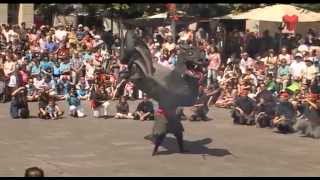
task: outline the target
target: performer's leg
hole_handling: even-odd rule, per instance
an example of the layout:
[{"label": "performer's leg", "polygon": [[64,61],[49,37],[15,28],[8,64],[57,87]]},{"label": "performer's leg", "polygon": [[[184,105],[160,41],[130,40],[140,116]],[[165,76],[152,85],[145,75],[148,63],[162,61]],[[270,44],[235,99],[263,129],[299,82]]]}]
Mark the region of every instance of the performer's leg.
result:
[{"label": "performer's leg", "polygon": [[155,145],[154,150],[153,151],[152,156],[156,155],[157,152],[159,147],[162,143],[165,137],[166,137],[166,133],[163,134],[155,136],[155,143],[154,141]]},{"label": "performer's leg", "polygon": [[183,134],[181,131],[180,133],[176,133],[174,134],[177,140],[177,145],[178,143],[180,153],[186,152],[185,148],[184,150],[183,141]]}]

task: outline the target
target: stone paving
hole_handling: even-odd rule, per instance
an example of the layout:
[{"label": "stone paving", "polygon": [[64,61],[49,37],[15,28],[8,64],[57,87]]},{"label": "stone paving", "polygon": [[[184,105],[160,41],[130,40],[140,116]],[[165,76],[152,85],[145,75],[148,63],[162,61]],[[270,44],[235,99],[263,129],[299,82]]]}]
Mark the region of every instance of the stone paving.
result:
[{"label": "stone paving", "polygon": [[[32,166],[38,166],[44,169],[46,176],[320,176],[320,158],[319,154],[320,140],[302,137],[298,134],[284,135],[276,133],[271,129],[261,129],[253,127],[232,125],[228,110],[211,108],[209,114],[214,120],[207,122],[183,122],[185,127],[185,143],[190,152],[186,154],[179,154],[173,137],[169,135],[160,150],[161,154],[152,158],[151,153],[153,147],[152,143],[143,138],[151,132],[152,122],[144,122],[129,120],[103,119],[94,119],[87,103],[83,102],[89,117],[81,119],[70,118],[67,114],[61,120],[42,120],[35,118],[24,120],[12,120],[9,115],[9,103],[0,104],[0,176],[23,176],[25,169]],[[30,103],[31,115],[35,117],[37,109],[37,103]],[[137,102],[130,102],[132,111],[136,106]],[[67,108],[64,102],[60,102],[63,107]],[[191,113],[186,109],[187,114]]]}]

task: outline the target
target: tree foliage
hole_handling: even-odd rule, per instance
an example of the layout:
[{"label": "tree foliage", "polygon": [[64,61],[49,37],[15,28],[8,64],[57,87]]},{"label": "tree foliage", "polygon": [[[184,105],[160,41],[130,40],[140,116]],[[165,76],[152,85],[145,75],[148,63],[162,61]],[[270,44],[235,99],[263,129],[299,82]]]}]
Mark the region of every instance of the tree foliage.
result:
[{"label": "tree foliage", "polygon": [[[75,8],[72,4],[68,5],[64,4],[35,4],[35,9],[38,14],[44,14],[53,13],[62,15],[66,15],[75,12],[87,12],[90,16],[103,15],[108,17],[119,18],[119,17],[126,18],[136,18],[144,16],[148,16],[164,12],[167,10],[164,3],[108,3],[104,4],[81,4],[81,7]],[[218,3],[212,4],[205,3],[199,4],[201,3],[196,4],[178,3],[177,6],[177,10],[184,11],[190,15],[201,17],[209,17],[220,16],[231,13],[239,13],[247,11],[251,9],[267,6],[273,4],[266,4],[262,3],[256,4],[248,4],[240,3],[236,4]],[[313,11],[320,12],[320,3],[311,4],[306,3],[302,4],[293,4],[293,5],[311,10]]]}]

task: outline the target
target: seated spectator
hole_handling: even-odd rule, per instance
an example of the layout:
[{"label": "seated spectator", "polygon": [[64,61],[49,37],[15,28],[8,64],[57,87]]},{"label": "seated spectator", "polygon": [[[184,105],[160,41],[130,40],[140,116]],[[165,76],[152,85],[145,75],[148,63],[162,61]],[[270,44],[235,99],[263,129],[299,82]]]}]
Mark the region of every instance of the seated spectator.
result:
[{"label": "seated spectator", "polygon": [[190,117],[190,121],[207,121],[210,119],[207,117],[207,113],[209,112],[208,106],[205,102],[201,102],[201,100],[200,100],[194,105],[193,105],[192,109],[192,113]]},{"label": "seated spectator", "polygon": [[224,87],[222,93],[219,97],[216,103],[215,104],[216,107],[225,108],[230,108],[232,106],[237,95],[237,90],[232,88],[233,87],[229,84],[226,84],[225,89]]},{"label": "seated spectator", "polygon": [[275,114],[275,110],[276,102],[271,91],[267,90],[264,82],[262,82],[258,85],[260,85],[260,91],[257,95],[256,98],[257,106],[255,120],[257,127],[262,127],[260,128],[268,127],[272,127],[272,119],[273,119]]},{"label": "seated spectator", "polygon": [[277,84],[278,82],[281,86],[281,89],[284,90],[286,89],[288,83],[290,71],[289,66],[287,63],[287,59],[284,59],[284,58],[280,60],[280,66],[278,67],[277,76]]},{"label": "seated spectator", "polygon": [[29,84],[25,85],[27,92],[27,100],[30,101],[34,101],[38,100],[39,94],[38,96],[38,91],[34,85],[33,83],[33,79],[31,78],[29,78],[28,83]]},{"label": "seated spectator", "polygon": [[71,89],[66,99],[68,103],[69,107],[69,114],[73,117],[84,117],[85,115],[81,106],[81,102],[80,97],[76,91],[75,87],[71,87]]},{"label": "seated spectator", "polygon": [[285,62],[285,64],[290,65],[292,60],[292,56],[287,52],[287,48],[285,47],[284,46],[281,50],[281,54],[278,55],[278,59],[280,60],[284,60]]},{"label": "seated spectator", "polygon": [[319,72],[311,83],[310,88],[310,90],[311,92],[316,94],[320,94],[320,74]]},{"label": "seated spectator", "polygon": [[24,119],[29,117],[29,111],[28,104],[26,96],[26,92],[27,94],[25,87],[22,86],[14,90],[11,95],[12,97],[11,103],[10,106],[10,113],[11,117],[15,119],[19,118],[23,118]]},{"label": "seated spectator", "polygon": [[131,113],[129,111],[129,105],[125,96],[121,96],[121,98],[119,100],[118,104],[116,106],[117,114],[116,112],[115,118],[118,119],[133,119],[133,117]]},{"label": "seated spectator", "polygon": [[295,58],[293,62],[291,63],[290,68],[290,72],[293,76],[293,79],[302,79],[303,73],[305,71],[306,65],[304,61],[302,61],[303,59],[303,55],[300,53],[296,53],[295,56]]},{"label": "seated spectator", "polygon": [[69,77],[64,76],[66,77],[64,77],[60,80],[58,80],[58,94],[61,95],[66,96],[68,93],[72,84],[71,83],[69,79],[67,78]]},{"label": "seated spectator", "polygon": [[24,64],[20,66],[18,71],[17,73],[18,77],[17,75],[19,82],[19,86],[23,86],[27,84],[28,82],[29,77],[28,73],[29,74],[26,69],[26,65]]},{"label": "seated spectator", "polygon": [[50,99],[48,104],[45,109],[46,113],[49,117],[50,119],[55,120],[59,118],[63,113],[64,112],[60,111],[60,109],[53,98],[51,99]]},{"label": "seated spectator", "polygon": [[40,75],[41,71],[40,65],[40,61],[38,59],[34,58],[31,60],[34,62],[30,63],[31,69],[31,76],[35,77]]},{"label": "seated spectator", "polygon": [[292,103],[288,101],[289,97],[289,94],[286,92],[282,92],[280,95],[279,103],[276,106],[275,116],[273,120],[273,126],[277,128],[280,133],[289,133],[293,131],[293,124],[295,123],[295,119],[296,113],[294,107]]},{"label": "seated spectator", "polygon": [[49,98],[50,98],[49,94],[49,90],[45,89],[40,89],[39,94],[39,112],[38,114],[39,118],[44,119],[48,119],[49,117],[49,115],[47,113],[46,108],[49,103]]},{"label": "seated spectator", "polygon": [[128,81],[125,86],[124,91],[124,96],[126,96],[131,99],[135,98],[133,97],[134,89],[134,84],[132,82]]},{"label": "seated spectator", "polygon": [[275,93],[280,89],[275,79],[274,80],[274,76],[272,74],[268,74],[267,77],[266,84],[267,90],[272,91],[270,92]]},{"label": "seated spectator", "polygon": [[66,58],[64,58],[62,62],[60,64],[60,71],[63,79],[65,77],[69,80],[71,80],[70,76],[71,74],[71,69],[69,60]]},{"label": "seated spectator", "polygon": [[25,173],[24,177],[44,177],[44,171],[40,168],[36,167],[32,167],[30,168],[29,168],[25,170]]},{"label": "seated spectator", "polygon": [[49,57],[47,56],[50,56],[46,53],[44,53],[41,61],[40,62],[40,68],[41,72],[45,74],[50,74],[50,76],[53,70],[53,66],[51,61],[49,61]]},{"label": "seated spectator", "polygon": [[105,90],[105,87],[103,86],[98,87],[97,85],[93,85],[90,95],[91,105],[93,112],[93,116],[96,117],[100,117],[101,115],[101,110],[103,110],[103,115],[106,119],[107,118],[109,109],[110,102],[110,98]]},{"label": "seated spectator", "polygon": [[77,94],[81,100],[85,100],[89,99],[88,87],[87,89],[85,86],[86,85],[80,84],[78,87],[77,92],[76,90]]},{"label": "seated spectator", "polygon": [[54,61],[52,67],[53,71],[52,75],[53,73],[53,77],[55,77],[60,78],[61,72],[60,68],[60,64],[59,61]]},{"label": "seated spectator", "polygon": [[58,45],[53,41],[52,37],[49,36],[49,38],[45,45],[45,49],[48,53],[52,53],[56,51],[58,49]]},{"label": "seated spectator", "polygon": [[297,119],[297,123],[294,125],[294,129],[309,137],[318,138],[320,138],[320,105],[319,96],[320,95],[311,93],[307,96],[308,97],[301,102],[303,103],[299,103],[297,108],[298,110],[301,114]]},{"label": "seated spectator", "polygon": [[243,89],[240,93],[238,97],[236,98],[234,103],[234,107],[232,111],[232,116],[234,124],[244,124],[253,125],[254,123],[254,118],[256,106],[256,103],[252,99],[248,97],[249,91],[245,89]]},{"label": "seated spectator", "polygon": [[308,58],[309,59],[305,59],[306,68],[304,69],[303,73],[303,77],[305,81],[306,81],[308,85],[310,85],[312,80],[313,80],[318,73],[319,71],[319,69],[313,64],[312,59]]},{"label": "seated spectator", "polygon": [[144,95],[143,97],[143,101],[138,104],[136,111],[133,115],[134,116],[134,120],[138,120],[142,121],[149,120],[154,120],[154,108],[153,104],[149,99],[147,95]]}]

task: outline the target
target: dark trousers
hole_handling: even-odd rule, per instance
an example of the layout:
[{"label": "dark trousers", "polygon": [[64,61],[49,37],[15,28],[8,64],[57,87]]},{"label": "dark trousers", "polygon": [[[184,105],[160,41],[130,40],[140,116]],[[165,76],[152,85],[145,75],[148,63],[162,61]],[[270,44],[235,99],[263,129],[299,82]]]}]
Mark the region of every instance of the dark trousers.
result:
[{"label": "dark trousers", "polygon": [[[157,135],[156,134],[155,139],[154,143],[155,145],[153,152],[153,154],[154,156],[157,152],[159,147],[162,143],[165,138],[167,133],[163,133],[165,134]],[[183,133],[181,132],[179,133],[175,133],[174,136],[176,137],[179,148],[180,153],[181,152],[184,152],[183,141]]]},{"label": "dark trousers", "polygon": [[276,125],[277,130],[281,133],[285,133],[283,134],[289,133],[293,131],[292,125],[291,125],[290,121],[286,120],[284,120],[282,121],[277,124]]},{"label": "dark trousers", "polygon": [[20,118],[28,118],[29,116],[29,112],[28,108],[24,107],[19,107],[21,106],[16,105],[13,103],[11,103],[10,108],[10,113],[11,117],[15,119]]},{"label": "dark trousers", "polygon": [[266,114],[268,113],[262,112],[260,112],[256,115],[255,120],[255,121],[258,127],[264,128],[265,127],[272,127],[272,120],[273,116]]},{"label": "dark trousers", "polygon": [[243,115],[237,110],[233,110],[232,115],[234,125],[235,124],[247,124],[251,125],[254,124],[254,117],[250,115]]},{"label": "dark trousers", "polygon": [[[147,115],[144,119],[145,120],[154,120],[154,114],[150,113],[152,114]],[[134,116],[134,120],[139,120],[140,119],[140,115],[138,113],[134,113],[133,116]]]},{"label": "dark trousers", "polygon": [[206,121],[208,119],[207,114],[209,111],[210,110],[206,107],[196,107],[196,109],[192,114],[190,118],[191,121],[199,121],[201,120]]}]

